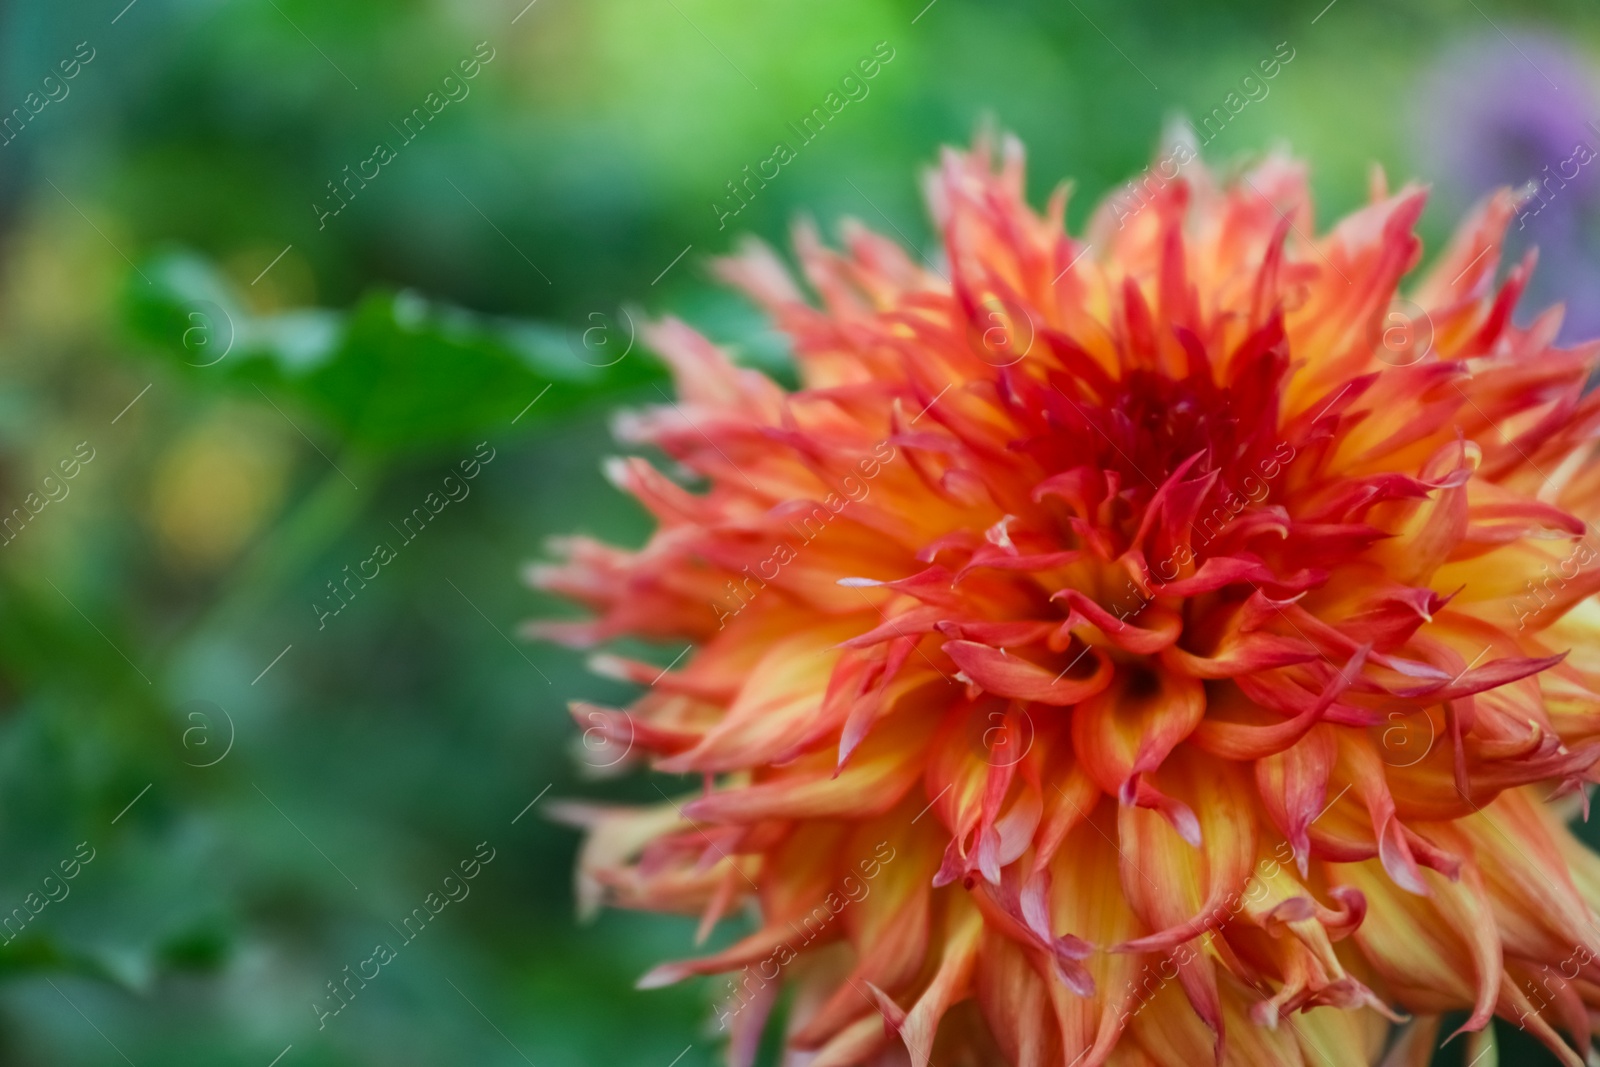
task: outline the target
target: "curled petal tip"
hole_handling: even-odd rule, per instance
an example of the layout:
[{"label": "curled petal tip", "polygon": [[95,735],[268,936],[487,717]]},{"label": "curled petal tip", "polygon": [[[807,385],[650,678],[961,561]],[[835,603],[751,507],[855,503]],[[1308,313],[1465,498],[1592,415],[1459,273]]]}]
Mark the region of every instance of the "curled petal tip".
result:
[{"label": "curled petal tip", "polygon": [[660,964],[640,977],[635,984],[635,988],[642,990],[650,990],[674,985],[687,976],[689,972],[679,964]]}]

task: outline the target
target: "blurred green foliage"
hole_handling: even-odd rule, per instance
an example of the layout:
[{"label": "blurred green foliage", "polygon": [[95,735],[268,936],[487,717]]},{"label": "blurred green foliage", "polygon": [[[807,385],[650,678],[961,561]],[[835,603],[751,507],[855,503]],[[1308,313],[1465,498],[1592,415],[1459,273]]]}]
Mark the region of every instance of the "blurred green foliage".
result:
[{"label": "blurred green foliage", "polygon": [[146,343],[159,347],[177,337],[187,365],[217,384],[250,384],[264,397],[283,396],[307,408],[347,446],[380,455],[434,454],[527,419],[528,429],[636,385],[665,377],[649,356],[603,336],[615,327],[604,325],[567,333],[543,324],[485,317],[463,309],[431,303],[413,292],[371,292],[347,313],[318,309],[255,315],[221,273],[194,256],[172,256],[147,264],[148,284],[129,284],[125,322]]},{"label": "blurred green foliage", "polygon": [[[703,264],[747,231],[781,244],[792,218],[853,216],[921,247],[929,238],[914,179],[943,143],[964,142],[987,116],[1028,143],[1035,197],[1068,176],[1079,183],[1069,218],[1149,160],[1165,119],[1210,108],[1246,67],[1287,39],[1296,61],[1209,149],[1223,162],[1285,141],[1310,158],[1324,219],[1363,198],[1369,163],[1430,177],[1410,151],[1416,78],[1453,41],[1541,26],[1592,50],[1600,21],[1580,0],[1303,4],[828,0],[750,5],[721,0],[513,1],[100,0],[80,5],[24,0],[4,7],[0,107],[14,107],[85,40],[95,58],[0,151],[5,265],[0,305],[0,503],[12,507],[82,441],[97,457],[0,555],[0,910],[18,904],[83,841],[97,857],[0,957],[0,1064],[216,1065],[607,1064],[695,1067],[721,1060],[701,986],[637,993],[631,982],[657,959],[693,952],[690,922],[612,914],[577,930],[570,891],[575,835],[544,820],[540,805],[557,796],[654,797],[646,782],[593,783],[580,775],[567,699],[625,700],[625,687],[587,674],[578,656],[518,638],[521,620],[563,610],[516,581],[547,535],[578,530],[636,544],[646,519],[599,478],[608,408],[655,399],[659,369],[633,340],[641,317],[676,310],[760,365],[782,368],[784,345],[749,309],[709,284]],[[893,63],[724,230],[712,204],[879,41],[895,50]],[[322,1030],[312,1004],[483,840],[498,852],[471,889]],[[323,626],[311,605],[483,440],[498,456],[455,504]],[[400,124],[481,41],[495,53],[475,79],[331,218],[316,206]]]}]

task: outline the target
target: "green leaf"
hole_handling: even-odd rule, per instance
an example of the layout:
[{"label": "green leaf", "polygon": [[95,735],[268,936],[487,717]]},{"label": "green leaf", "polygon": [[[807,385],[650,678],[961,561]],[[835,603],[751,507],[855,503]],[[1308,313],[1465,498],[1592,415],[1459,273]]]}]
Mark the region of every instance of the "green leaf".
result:
[{"label": "green leaf", "polygon": [[113,982],[117,981],[115,973],[92,953],[71,949],[48,935],[28,934],[0,948],[0,981],[8,981],[43,974],[74,974],[84,977]]},{"label": "green leaf", "polygon": [[583,333],[532,321],[486,316],[406,292],[373,292],[347,312],[311,308],[262,316],[251,313],[229,281],[201,257],[182,253],[163,256],[143,268],[152,284],[129,283],[124,314],[133,332],[196,376],[289,402],[317,414],[351,446],[388,454],[426,451],[482,438],[489,431],[531,427],[578,408],[664,378],[663,367],[638,347],[634,317],[623,311],[613,321],[594,316]]}]

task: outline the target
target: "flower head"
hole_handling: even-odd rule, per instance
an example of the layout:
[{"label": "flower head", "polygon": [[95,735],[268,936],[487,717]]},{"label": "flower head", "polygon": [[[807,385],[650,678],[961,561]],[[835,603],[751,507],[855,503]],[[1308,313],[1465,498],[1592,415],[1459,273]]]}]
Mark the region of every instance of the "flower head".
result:
[{"label": "flower head", "polygon": [[1064,233],[1065,191],[1040,216],[1025,204],[1020,146],[947,153],[928,187],[944,250],[937,266],[852,223],[836,252],[803,226],[796,237],[806,293],[774,253],[755,243],[717,268],[769,312],[792,341],[801,385],[789,393],[674,320],[650,338],[675,371],[679,401],[623,420],[626,440],[655,446],[704,484],[693,492],[637,457],[609,468],[659,524],[637,552],[572,538],[535,582],[586,603],[593,618],[542,629],[577,645],[633,636],[691,648],[668,668],[601,655],[598,666],[648,687],[630,709],[574,708],[591,735],[701,784],[648,809],[568,806],[566,815],[592,828],[579,871],[582,902],[701,914],[704,930],[743,902],[754,906],[756,930],[713,956],[659,966],[642,984],[724,973],[721,1009],[736,1062],[748,1062],[780,990],[789,990],[785,1042],[804,1064],[1025,1064],[1370,1063],[1407,1015],[1421,1049],[1452,1010],[1477,1031],[1498,1012],[1580,1065],[1600,998],[1600,864],[1565,827],[1600,754],[1599,555],[1587,535],[1600,503],[1600,468],[1590,464],[1600,402],[1583,394],[1598,348],[1554,348],[1559,311],[1512,323],[1532,258],[1497,279],[1500,241],[1517,205],[1508,191],[1487,199],[1403,300],[1397,287],[1420,259],[1421,190],[1374,184],[1370,203],[1318,237],[1301,167],[1277,156],[1225,183],[1184,157],[1101,205],[1081,241]]}]

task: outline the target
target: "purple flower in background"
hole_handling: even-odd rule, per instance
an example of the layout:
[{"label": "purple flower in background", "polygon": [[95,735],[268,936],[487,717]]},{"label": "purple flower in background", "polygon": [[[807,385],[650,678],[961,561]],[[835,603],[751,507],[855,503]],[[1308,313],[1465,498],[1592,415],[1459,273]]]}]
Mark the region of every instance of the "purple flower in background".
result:
[{"label": "purple flower in background", "polygon": [[1422,78],[1417,96],[1416,141],[1420,171],[1433,177],[1443,197],[1457,207],[1501,185],[1526,188],[1528,195],[1507,244],[1515,252],[1537,245],[1542,259],[1530,287],[1530,306],[1563,300],[1568,308],[1562,338],[1593,335],[1600,323],[1600,110],[1594,62],[1558,39],[1525,34],[1509,39],[1496,35],[1467,42],[1447,51]]}]

